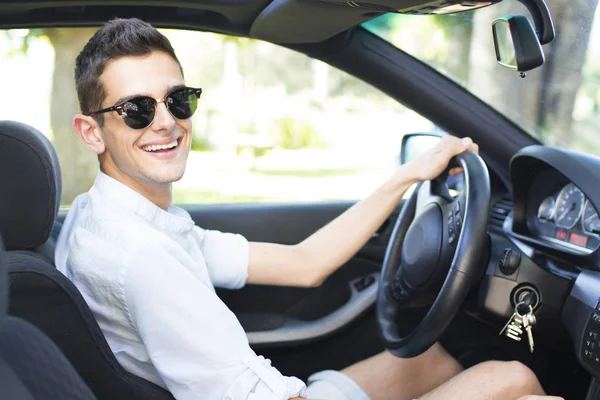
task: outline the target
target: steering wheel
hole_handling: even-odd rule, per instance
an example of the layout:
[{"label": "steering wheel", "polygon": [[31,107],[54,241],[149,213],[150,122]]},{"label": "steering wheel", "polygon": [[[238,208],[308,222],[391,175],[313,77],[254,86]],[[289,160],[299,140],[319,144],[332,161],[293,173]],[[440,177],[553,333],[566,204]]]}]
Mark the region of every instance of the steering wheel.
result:
[{"label": "steering wheel", "polygon": [[[487,267],[480,260],[486,242],[490,203],[490,186],[487,168],[482,159],[474,153],[467,151],[455,157],[451,165],[462,166],[464,179],[462,189],[456,197],[451,197],[443,178],[444,174],[436,179],[420,183],[401,210],[391,235],[385,255],[377,297],[376,315],[380,335],[386,349],[398,357],[409,358],[423,353],[435,343],[450,323],[472,286],[481,276]],[[414,329],[407,334],[401,333],[402,323],[397,320],[401,310],[415,309],[432,305]]]}]

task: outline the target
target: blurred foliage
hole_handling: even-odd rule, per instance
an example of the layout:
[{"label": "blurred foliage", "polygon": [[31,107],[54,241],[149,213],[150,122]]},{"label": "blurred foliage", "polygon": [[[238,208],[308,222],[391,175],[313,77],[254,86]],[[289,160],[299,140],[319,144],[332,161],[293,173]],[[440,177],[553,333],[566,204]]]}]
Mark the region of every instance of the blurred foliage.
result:
[{"label": "blurred foliage", "polygon": [[465,83],[468,79],[469,69],[469,54],[470,50],[474,11],[456,14],[425,16],[411,16],[389,13],[363,24],[364,27],[380,36],[389,40],[396,46],[426,62],[435,68],[455,79]]},{"label": "blurred foliage", "polygon": [[8,38],[11,45],[8,49],[7,54],[8,57],[13,57],[20,54],[27,54],[32,43],[32,41],[45,36],[46,30],[47,29],[38,28],[34,29],[18,29],[1,31]]},{"label": "blurred foliage", "polygon": [[521,14],[531,17],[526,8],[516,0],[507,0],[495,5],[475,11],[440,16],[420,16],[388,14],[363,24],[364,27],[449,77],[514,121],[525,130],[534,135],[544,143],[575,148],[600,154],[600,138],[594,131],[600,117],[600,24],[598,20],[598,0],[555,0],[548,3],[557,31],[557,39],[544,47],[547,62],[544,66],[528,73],[527,79],[521,79],[514,73],[496,65],[490,25],[494,19],[504,15]]},{"label": "blurred foliage", "polygon": [[[379,91],[345,73],[297,52],[257,40],[234,38],[212,33],[178,30],[162,30],[172,43],[185,72],[186,84],[203,88],[204,92],[193,120],[192,151],[184,179],[174,185],[174,200],[180,203],[213,203],[334,199],[356,199],[368,193],[379,172],[386,178],[396,166],[395,158],[398,135],[408,130],[422,119]],[[89,36],[87,28],[67,28],[53,33],[49,30],[13,30],[0,32],[0,85],[16,95],[0,101],[0,117],[21,120],[46,133],[54,131],[60,133],[50,137],[60,154],[64,182],[73,181],[69,193],[78,194],[90,189],[83,176],[87,161],[81,155],[93,154],[86,149],[70,150],[73,144],[82,144],[73,131],[72,124],[76,95],[73,85],[73,61]],[[374,114],[382,124],[367,147],[364,144],[363,132],[370,127]],[[39,94],[37,107],[25,110],[21,105],[29,102],[32,88]],[[359,179],[351,185],[334,185],[324,180],[351,179]],[[97,159],[87,164],[94,177],[98,167]],[[63,196],[62,207],[71,203],[73,196]],[[365,178],[365,164],[369,169]]]},{"label": "blurred foliage", "polygon": [[192,137],[191,151],[201,151],[203,152],[212,150],[212,146],[210,142],[206,136],[202,136],[197,134],[193,134]]},{"label": "blurred foliage", "polygon": [[314,170],[316,169],[294,170],[259,170],[255,171],[256,174],[265,176],[282,177],[307,178],[337,177],[350,176],[354,176],[360,173],[362,171],[357,168],[333,168],[331,169],[322,169]]},{"label": "blurred foliage", "polygon": [[[185,71],[186,84],[204,88],[204,93],[193,121],[194,131],[191,149],[204,152],[203,158],[220,151],[243,154],[240,169],[250,167],[262,178],[289,178],[285,171],[299,171],[308,164],[310,168],[301,173],[312,179],[327,178],[326,170],[361,171],[362,167],[341,159],[332,162],[328,152],[343,154],[354,163],[371,154],[372,160],[382,159],[381,154],[396,154],[398,136],[409,131],[422,131],[427,120],[407,110],[393,99],[352,76],[299,53],[279,46],[252,39],[232,37],[212,33],[177,30],[162,30],[172,42]],[[457,82],[546,143],[554,144],[559,134],[564,146],[600,153],[600,140],[597,130],[600,118],[600,24],[596,20],[589,45],[583,39],[588,32],[597,0],[576,0],[579,12],[562,12],[572,4],[566,0],[554,0],[550,5],[558,28],[558,41],[544,48],[548,57],[546,66],[529,74],[526,80],[496,65],[490,40],[490,22],[501,13],[515,9],[516,0],[509,0],[483,10],[444,16],[414,16],[387,14],[367,22],[363,26]],[[28,111],[25,120],[46,133],[57,129],[49,126],[47,103],[60,104],[60,113],[65,114],[66,86],[61,84],[58,93],[41,80],[58,73],[66,77],[72,75],[72,68],[65,63],[54,66],[50,56],[40,50],[34,58],[37,47],[63,46],[63,54],[73,58],[81,46],[75,41],[82,29],[53,41],[45,29],[3,31],[0,53],[15,65],[2,87],[21,87],[9,104],[0,101],[6,115],[23,115],[9,108],[27,102],[32,87],[40,93],[40,106]],[[222,195],[228,201],[257,201],[274,198],[270,195],[229,194],[205,188],[187,196],[184,202],[211,201]],[[279,150],[311,155],[310,163],[302,161],[293,165],[288,156],[276,158]],[[578,46],[586,47],[585,59],[571,56],[567,49]],[[561,41],[574,26],[582,40]],[[35,69],[18,76],[27,61],[36,59]],[[555,109],[565,110],[570,105],[574,110],[564,118]],[[322,161],[315,160],[315,149],[325,149]],[[562,118],[574,124],[556,128],[557,122]],[[248,153],[262,158],[246,163]],[[270,172],[266,175],[258,173],[266,163]],[[223,171],[223,179],[215,184],[224,184],[229,175]],[[223,162],[223,170],[229,168],[235,161]],[[567,77],[582,76],[567,84]],[[77,140],[70,130],[67,139]]]},{"label": "blurred foliage", "polygon": [[187,188],[179,188],[175,187],[173,191],[173,196],[172,200],[174,204],[215,204],[238,203],[251,203],[273,201],[281,201],[281,199],[258,196],[242,195],[233,194],[229,195],[217,191],[203,190],[199,190]]},{"label": "blurred foliage", "polygon": [[276,126],[272,133],[277,145],[282,148],[293,150],[305,148],[326,148],[326,143],[319,137],[318,133],[314,127],[309,121],[298,119],[291,115],[285,115],[276,121]]}]

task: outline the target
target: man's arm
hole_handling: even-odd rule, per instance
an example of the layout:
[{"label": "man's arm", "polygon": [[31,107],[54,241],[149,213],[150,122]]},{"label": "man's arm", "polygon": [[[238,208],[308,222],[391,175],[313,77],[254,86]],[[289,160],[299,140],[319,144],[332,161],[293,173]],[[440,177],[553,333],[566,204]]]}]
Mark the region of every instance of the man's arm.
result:
[{"label": "man's arm", "polygon": [[392,212],[408,188],[416,182],[435,178],[444,171],[452,157],[466,150],[478,151],[477,145],[467,138],[463,140],[447,135],[434,147],[413,161],[400,167],[392,177],[369,196],[356,204],[341,215],[297,245],[284,245],[269,243],[250,243],[248,283],[287,286],[299,286],[308,287],[320,285],[328,276],[345,263],[366,243]]}]

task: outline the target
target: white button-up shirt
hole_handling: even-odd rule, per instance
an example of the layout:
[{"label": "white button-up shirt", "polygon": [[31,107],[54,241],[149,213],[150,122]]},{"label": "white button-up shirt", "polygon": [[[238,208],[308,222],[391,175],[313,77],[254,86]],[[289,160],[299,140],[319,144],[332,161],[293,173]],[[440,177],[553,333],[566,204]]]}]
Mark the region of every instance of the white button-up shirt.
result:
[{"label": "white button-up shirt", "polygon": [[250,348],[244,331],[236,317],[216,295],[214,287],[239,288],[245,284],[248,272],[248,241],[242,236],[197,228],[187,211],[174,206],[165,211],[125,185],[100,172],[91,190],[75,199],[62,228],[57,244],[55,261],[58,269],[73,281],[87,302],[117,359],[126,370],[168,389],[178,400],[284,400],[301,395],[306,387],[300,379],[284,376]]}]

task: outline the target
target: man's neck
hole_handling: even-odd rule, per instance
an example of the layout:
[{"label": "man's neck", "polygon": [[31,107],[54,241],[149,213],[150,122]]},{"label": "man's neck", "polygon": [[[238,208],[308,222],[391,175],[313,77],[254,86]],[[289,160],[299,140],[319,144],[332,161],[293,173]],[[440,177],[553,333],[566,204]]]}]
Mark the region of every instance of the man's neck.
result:
[{"label": "man's neck", "polygon": [[126,174],[117,168],[106,168],[101,166],[101,171],[105,174],[127,186],[140,194],[160,208],[167,211],[172,201],[172,184],[170,183],[159,184],[155,183],[139,181]]}]

